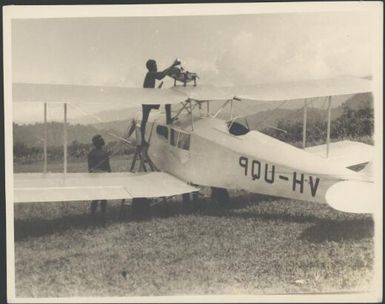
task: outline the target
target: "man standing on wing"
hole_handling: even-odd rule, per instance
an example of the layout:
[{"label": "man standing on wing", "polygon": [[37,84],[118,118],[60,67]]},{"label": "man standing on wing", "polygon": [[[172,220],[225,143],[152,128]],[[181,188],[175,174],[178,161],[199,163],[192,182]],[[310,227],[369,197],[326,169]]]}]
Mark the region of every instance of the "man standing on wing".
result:
[{"label": "man standing on wing", "polygon": [[[156,80],[160,80],[169,74],[172,68],[180,64],[180,62],[176,59],[173,64],[169,67],[162,71],[157,71],[157,64],[155,60],[150,59],[146,62],[146,66],[148,71],[145,77],[143,85],[144,88],[155,88]],[[142,105],[142,112],[141,133],[142,141],[141,139],[142,144],[145,144],[145,128],[151,109],[159,109],[160,105],[158,104],[153,104],[151,105]],[[166,122],[167,124],[171,123],[171,107],[170,103],[165,105],[166,115]]]}]

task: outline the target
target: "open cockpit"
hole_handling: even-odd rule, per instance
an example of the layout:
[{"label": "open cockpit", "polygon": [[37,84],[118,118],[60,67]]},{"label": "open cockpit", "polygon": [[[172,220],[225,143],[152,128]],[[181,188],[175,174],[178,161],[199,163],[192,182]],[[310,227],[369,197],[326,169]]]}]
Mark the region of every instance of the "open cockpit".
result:
[{"label": "open cockpit", "polygon": [[[203,101],[189,100],[183,102],[173,119],[172,125],[177,126],[184,130],[188,129],[192,131],[194,130],[194,122],[203,118],[219,118],[219,114],[222,119],[225,117],[228,133],[235,136],[246,135],[250,130],[247,120],[240,117],[235,117],[233,114],[233,103],[239,100],[234,99],[232,100],[225,100],[219,105],[214,103],[212,107],[210,107],[211,101],[207,100]],[[164,133],[167,131],[159,131]]]},{"label": "open cockpit", "polygon": [[236,136],[243,135],[247,134],[250,130],[248,126],[247,125],[247,121],[246,123],[240,122],[242,121],[235,119],[237,120],[229,121],[227,122],[229,133]]}]

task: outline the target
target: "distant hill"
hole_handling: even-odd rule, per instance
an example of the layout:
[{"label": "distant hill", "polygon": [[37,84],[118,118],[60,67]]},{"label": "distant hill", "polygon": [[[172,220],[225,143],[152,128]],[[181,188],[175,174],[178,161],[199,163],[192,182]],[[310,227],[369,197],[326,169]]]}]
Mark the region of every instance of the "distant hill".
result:
[{"label": "distant hill", "polygon": [[[108,134],[111,133],[120,136],[122,136],[128,125],[128,122],[115,122],[111,123],[90,125],[82,125],[78,124],[74,125],[68,125],[68,144],[75,140],[81,143],[90,143],[93,136],[97,134],[101,133],[107,142],[116,140],[116,138]],[[29,147],[38,147],[43,145],[44,133],[44,125],[41,123],[23,125],[13,124],[13,137],[14,143],[23,143]],[[51,122],[47,124],[47,138],[48,146],[59,146],[63,145],[63,123]]]},{"label": "distant hill", "polygon": [[[116,140],[116,137],[108,134],[121,136],[125,133],[130,123],[130,119],[124,119],[124,118],[133,116],[135,112],[129,111],[122,111],[121,115],[117,116],[116,111],[106,112],[106,116],[115,117],[114,121],[92,124],[69,124],[68,129],[68,144],[75,140],[81,143],[90,143],[93,135],[101,133],[107,142]],[[277,126],[278,122],[285,121],[298,122],[303,120],[303,110],[301,109],[286,109],[264,110],[251,115],[247,116],[247,120],[251,129],[256,129],[260,130],[270,126]],[[13,123],[13,129],[14,143],[23,143],[30,147],[40,147],[43,145],[44,129],[44,125],[40,123],[21,125]],[[332,119],[337,119],[342,113],[344,105],[355,110],[366,107],[373,107],[373,103],[371,94],[356,94],[332,110]],[[61,146],[63,143],[63,127],[62,123],[56,122],[50,122],[48,125],[48,146]],[[327,116],[326,109],[308,107],[308,121],[325,120]],[[257,105],[253,105],[253,109],[258,110]],[[247,113],[255,113],[251,108]]]},{"label": "distant hill", "polygon": [[[303,108],[298,109],[279,109],[262,111],[252,115],[247,116],[247,121],[251,129],[261,130],[269,126],[277,127],[278,123],[283,121],[298,122],[303,122]],[[353,110],[357,110],[363,108],[373,108],[373,102],[372,95],[368,93],[363,93],[354,95],[338,106],[332,109],[331,115],[331,119],[334,120],[341,116],[343,112],[343,107],[348,107]],[[327,119],[327,108],[326,104],[321,108],[308,106],[307,121],[312,122],[319,121]]]},{"label": "distant hill", "polygon": [[96,118],[96,117],[100,120],[107,123],[110,122],[120,121],[129,119],[135,117],[135,114],[141,109],[139,108],[119,108],[121,109],[113,110],[106,110],[93,115],[86,115],[80,118],[75,119],[71,120],[75,123],[85,125],[90,125],[99,124],[97,119]]}]

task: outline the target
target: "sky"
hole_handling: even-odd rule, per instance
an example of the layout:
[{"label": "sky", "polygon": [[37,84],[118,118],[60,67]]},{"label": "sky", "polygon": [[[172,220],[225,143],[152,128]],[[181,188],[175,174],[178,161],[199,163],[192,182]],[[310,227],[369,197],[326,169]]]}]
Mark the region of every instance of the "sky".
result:
[{"label": "sky", "polygon": [[[208,16],[75,18],[47,19],[20,19],[12,21],[12,73],[14,82],[63,83],[72,84],[115,85],[141,88],[146,71],[145,62],[150,58],[157,60],[159,69],[167,67],[176,58],[180,59],[185,69],[199,74],[199,83],[219,85],[232,85],[290,81],[333,77],[344,75],[363,77],[371,75],[373,32],[369,15],[357,12],[298,13]],[[14,114],[15,121],[28,121],[37,115],[37,109],[28,110],[23,107],[17,107]],[[172,85],[171,79],[165,82],[165,86]]]}]

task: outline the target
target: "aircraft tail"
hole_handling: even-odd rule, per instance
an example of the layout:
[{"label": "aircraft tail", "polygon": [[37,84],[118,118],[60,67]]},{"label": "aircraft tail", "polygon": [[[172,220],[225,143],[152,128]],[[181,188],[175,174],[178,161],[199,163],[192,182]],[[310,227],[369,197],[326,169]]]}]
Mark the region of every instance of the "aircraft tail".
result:
[{"label": "aircraft tail", "polygon": [[365,175],[369,177],[373,177],[373,162],[368,162],[370,163],[367,163],[363,169],[358,172],[361,172],[365,174]]},{"label": "aircraft tail", "polygon": [[342,181],[335,184],[328,189],[325,195],[326,200],[329,205],[335,209],[340,211],[354,213],[374,213],[376,208],[375,203],[376,203],[374,183],[369,182],[353,181]]},{"label": "aircraft tail", "polygon": [[306,151],[324,158],[328,159],[346,167],[350,167],[356,165],[369,162],[373,160],[374,150],[374,146],[373,146],[359,142],[345,140],[330,144],[330,149],[328,158],[326,155],[326,145],[322,145],[311,147],[305,149]]}]

